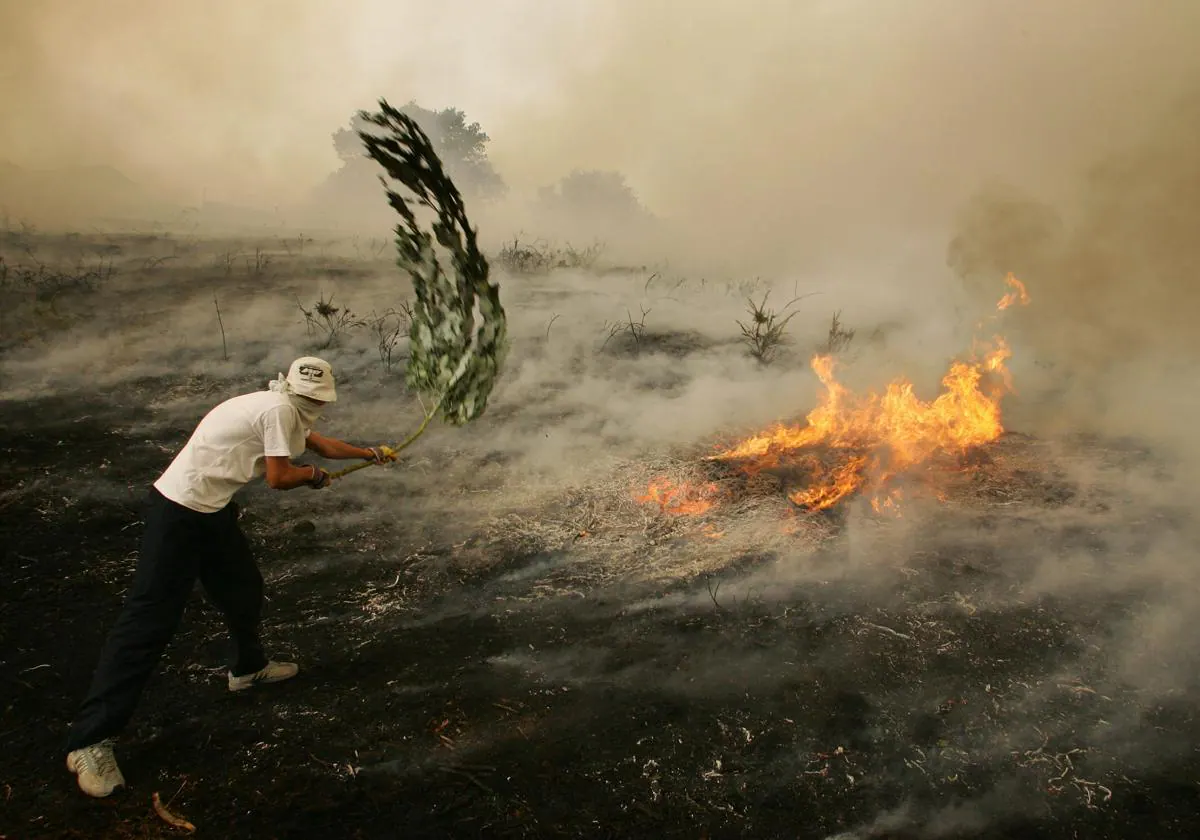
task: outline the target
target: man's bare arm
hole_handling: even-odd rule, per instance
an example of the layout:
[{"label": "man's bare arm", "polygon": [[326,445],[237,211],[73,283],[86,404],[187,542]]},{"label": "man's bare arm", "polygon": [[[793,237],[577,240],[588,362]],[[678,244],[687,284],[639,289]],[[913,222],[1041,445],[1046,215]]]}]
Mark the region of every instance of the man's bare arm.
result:
[{"label": "man's bare arm", "polygon": [[266,456],[266,482],[272,489],[281,490],[288,490],[303,486],[310,486],[315,477],[321,471],[313,466],[297,466],[291,463],[289,458],[281,456]]},{"label": "man's bare arm", "polygon": [[340,440],[323,436],[315,432],[310,432],[306,440],[306,448],[320,456],[329,460],[346,460],[351,459],[374,460],[376,456],[371,449],[356,446]]}]

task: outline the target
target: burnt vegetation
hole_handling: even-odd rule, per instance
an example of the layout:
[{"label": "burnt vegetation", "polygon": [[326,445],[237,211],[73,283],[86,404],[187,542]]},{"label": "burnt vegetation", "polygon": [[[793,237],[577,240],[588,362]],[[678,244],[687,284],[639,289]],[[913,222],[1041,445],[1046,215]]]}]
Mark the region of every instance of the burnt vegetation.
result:
[{"label": "burnt vegetation", "polygon": [[317,301],[307,308],[297,300],[297,305],[303,315],[308,335],[318,337],[317,348],[323,350],[335,345],[349,334],[366,326],[368,322],[358,317],[346,307],[335,306],[332,294],[327,300],[322,292]]}]

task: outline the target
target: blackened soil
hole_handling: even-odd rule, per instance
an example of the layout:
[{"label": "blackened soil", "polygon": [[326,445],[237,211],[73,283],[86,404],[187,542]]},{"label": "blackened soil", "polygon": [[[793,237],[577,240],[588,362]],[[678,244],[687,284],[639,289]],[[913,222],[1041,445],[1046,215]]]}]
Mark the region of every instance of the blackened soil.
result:
[{"label": "blackened soil", "polygon": [[[273,652],[303,664],[295,681],[233,696],[224,688],[220,618],[197,596],[118,753],[130,787],[105,801],[84,798],[64,768],[63,739],[135,560],[142,496],[185,432],[172,427],[146,438],[153,419],[132,414],[127,400],[80,396],[0,406],[4,480],[0,492],[0,835],[7,837],[163,837],[179,835],[150,809],[156,790],[206,838],[527,837],[977,837],[1195,837],[1200,824],[1197,695],[1189,692],[1131,723],[1121,697],[1099,697],[1080,684],[1058,691],[1063,663],[1083,663],[1116,604],[971,612],[947,597],[945,614],[919,614],[903,605],[866,614],[853,590],[828,586],[772,603],[696,581],[679,584],[687,606],[661,592],[628,597],[587,590],[566,598],[516,598],[503,590],[514,569],[546,558],[506,558],[484,574],[457,568],[452,546],[406,545],[403,530],[340,532],[297,520],[261,489],[247,493],[245,522],[260,549],[270,596],[265,631]],[[911,593],[914,603],[998,577],[994,557],[968,553],[929,566],[939,586]],[[1120,722],[1143,749],[1098,748],[1087,732]]]}]

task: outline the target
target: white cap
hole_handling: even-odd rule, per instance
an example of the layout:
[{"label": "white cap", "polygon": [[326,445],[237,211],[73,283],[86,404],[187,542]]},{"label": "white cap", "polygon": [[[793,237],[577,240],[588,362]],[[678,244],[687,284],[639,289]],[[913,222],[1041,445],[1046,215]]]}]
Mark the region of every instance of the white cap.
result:
[{"label": "white cap", "polygon": [[331,403],[336,401],[335,379],[330,364],[324,360],[316,357],[301,357],[293,362],[286,378],[293,393],[324,402]]}]

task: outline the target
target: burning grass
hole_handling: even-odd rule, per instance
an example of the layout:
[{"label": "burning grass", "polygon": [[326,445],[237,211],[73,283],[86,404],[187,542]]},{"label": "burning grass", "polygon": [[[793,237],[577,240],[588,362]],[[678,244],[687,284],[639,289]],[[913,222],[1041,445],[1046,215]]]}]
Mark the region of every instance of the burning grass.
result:
[{"label": "burning grass", "polygon": [[675,515],[699,515],[711,510],[717,503],[719,492],[718,486],[711,482],[700,484],[673,484],[665,476],[656,476],[650,483],[645,493],[637,496],[635,501],[657,505],[663,513]]},{"label": "burning grass", "polygon": [[573,487],[530,501],[529,505],[496,518],[470,541],[467,550],[456,554],[457,560],[493,574],[518,565],[537,580],[537,598],[577,592],[581,586],[603,586],[620,582],[678,581],[723,569],[738,555],[750,551],[766,552],[786,544],[793,548],[807,541],[815,545],[833,533],[833,523],[800,517],[787,499],[763,487],[747,493],[747,479],[734,471],[713,465],[692,452],[623,460],[599,467]]},{"label": "burning grass", "polygon": [[[833,355],[815,355],[811,366],[825,390],[816,408],[798,425],[779,424],[707,457],[708,461],[731,466],[748,479],[769,475],[795,506],[811,512],[829,509],[856,493],[868,495],[876,512],[897,511],[904,496],[902,482],[921,477],[935,479],[939,471],[970,468],[971,455],[980,447],[998,440],[1005,431],[1001,421],[1001,401],[1014,387],[1005,362],[1012,354],[1004,338],[998,335],[988,342],[977,342],[968,359],[954,362],[942,380],[942,392],[930,402],[917,397],[913,383],[902,377],[889,384],[883,393],[855,394],[835,378]],[[722,491],[712,480],[678,485],[659,475],[637,497],[640,502],[656,504],[664,513],[692,516],[707,512],[720,501]],[[1011,274],[1005,280],[1010,289],[997,304],[998,312],[1030,301],[1026,288]]]}]

